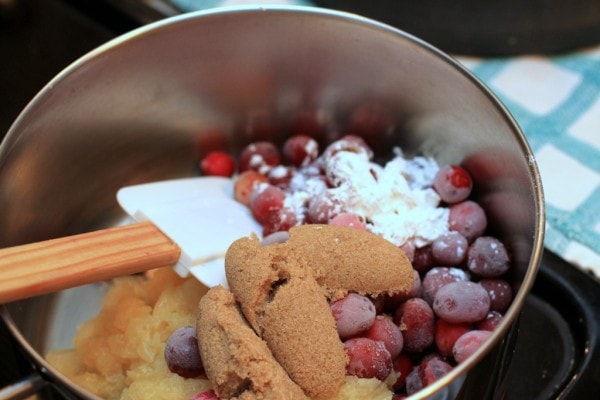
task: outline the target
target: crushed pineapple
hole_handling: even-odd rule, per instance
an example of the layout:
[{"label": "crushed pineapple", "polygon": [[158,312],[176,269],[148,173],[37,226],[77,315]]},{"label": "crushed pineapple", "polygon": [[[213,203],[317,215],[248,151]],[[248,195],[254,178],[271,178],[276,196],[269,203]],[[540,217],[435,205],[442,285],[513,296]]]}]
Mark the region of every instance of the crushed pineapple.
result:
[{"label": "crushed pineapple", "polygon": [[89,391],[105,399],[186,400],[198,392],[208,389],[211,384],[205,379],[185,379],[169,371],[164,358],[164,345],[171,333],[181,326],[195,325],[196,308],[200,298],[206,291],[205,287],[193,279],[182,280],[169,268],[154,271],[148,279],[141,277],[127,277],[115,279],[112,287],[105,298],[101,312],[95,317],[82,325],[73,340],[74,349],[51,351],[47,356],[48,362],[74,382]]},{"label": "crushed pineapple", "polygon": [[[86,390],[108,400],[189,400],[194,394],[211,388],[208,379],[185,379],[169,371],[164,356],[164,346],[171,333],[182,326],[195,325],[197,304],[207,289],[193,278],[181,279],[169,268],[155,270],[145,278],[140,276],[117,278],[105,298],[102,309],[99,314],[82,325],[73,340],[74,349],[53,350],[47,354],[47,361],[69,379]],[[390,400],[393,396],[386,384],[375,379],[364,379],[348,376],[344,385],[334,400]]]}]

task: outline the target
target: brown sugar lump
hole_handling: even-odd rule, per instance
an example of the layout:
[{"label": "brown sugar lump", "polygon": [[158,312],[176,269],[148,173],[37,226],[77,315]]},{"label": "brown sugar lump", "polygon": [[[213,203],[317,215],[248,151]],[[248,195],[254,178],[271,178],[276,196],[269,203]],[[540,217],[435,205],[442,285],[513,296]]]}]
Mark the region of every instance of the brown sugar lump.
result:
[{"label": "brown sugar lump", "polygon": [[256,236],[235,241],[226,254],[225,267],[229,285],[245,316],[256,331],[266,342],[277,360],[308,396],[314,399],[322,399],[334,397],[345,382],[346,365],[347,359],[342,343],[338,335],[334,319],[324,292],[312,275],[312,271],[303,259],[288,251],[286,244],[262,246]]},{"label": "brown sugar lump", "polygon": [[390,242],[375,234],[365,231],[339,226],[314,224],[298,226],[293,228],[289,231],[290,239],[283,245],[288,247],[290,251],[308,263],[314,271],[316,279],[332,299],[343,297],[349,292],[353,292],[374,297],[384,293],[389,294],[409,293],[413,286],[414,275],[411,262],[402,250]]},{"label": "brown sugar lump", "polygon": [[300,387],[291,380],[286,372],[274,358],[266,343],[251,329],[243,318],[236,304],[233,294],[219,285],[211,289],[200,301],[197,322],[197,333],[201,355],[207,376],[213,385],[216,394],[222,399],[259,400],[285,400],[308,399]]}]

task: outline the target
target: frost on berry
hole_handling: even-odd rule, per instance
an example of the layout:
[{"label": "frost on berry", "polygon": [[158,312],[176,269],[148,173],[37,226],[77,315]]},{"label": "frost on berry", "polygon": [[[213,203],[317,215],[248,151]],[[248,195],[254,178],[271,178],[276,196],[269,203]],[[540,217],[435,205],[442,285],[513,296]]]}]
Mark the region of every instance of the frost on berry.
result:
[{"label": "frost on berry", "polygon": [[277,218],[284,205],[283,206],[286,194],[279,188],[269,184],[261,184],[255,188],[250,197],[249,207],[255,219],[260,223],[264,225],[272,222],[276,218]]},{"label": "frost on berry", "polygon": [[267,221],[263,223],[263,238],[277,232],[287,231],[293,227],[297,225],[297,219],[296,214],[294,210],[285,206],[285,205],[277,211],[272,213]]},{"label": "frost on berry", "polygon": [[456,362],[461,363],[478,350],[492,334],[492,331],[474,330],[466,333],[457,339],[453,348],[453,355]]},{"label": "frost on berry", "polygon": [[382,342],[376,341],[362,337],[348,339],[344,344],[344,348],[348,357],[349,361],[347,365],[347,374],[362,378],[376,378],[382,381],[388,377],[392,370],[393,365],[391,356]]},{"label": "frost on berry", "polygon": [[307,214],[309,222],[320,224],[328,224],[328,222],[336,216],[344,211],[344,207],[341,201],[331,192],[326,190],[321,193],[312,199],[310,201]]},{"label": "frost on berry", "polygon": [[237,178],[234,183],[234,196],[235,200],[249,207],[250,202],[250,198],[255,188],[261,183],[267,183],[267,178],[263,175],[253,170],[247,170],[249,171],[242,172]]},{"label": "frost on berry", "polygon": [[489,278],[498,277],[508,271],[510,267],[510,259],[507,251],[503,244],[498,239],[488,236],[483,236],[477,238],[470,246],[467,253],[467,265],[470,271],[482,277]]},{"label": "frost on berry", "polygon": [[251,143],[242,150],[239,157],[239,168],[240,172],[250,170],[254,170],[264,175],[268,173],[270,169],[280,164],[281,162],[281,156],[279,150],[273,143],[264,141]]},{"label": "frost on berry", "polygon": [[466,257],[468,246],[468,241],[463,235],[456,231],[450,231],[441,235],[434,240],[431,245],[432,256],[438,265],[453,266],[460,265]]},{"label": "frost on berry", "polygon": [[365,142],[359,136],[347,136],[334,142],[327,146],[322,155],[323,162],[327,165],[332,158],[341,152],[347,152],[357,154],[361,159],[370,160],[373,156],[373,152]]},{"label": "frost on berry", "polygon": [[470,200],[468,200],[452,205],[449,209],[449,226],[450,230],[458,232],[467,239],[470,243],[484,233],[487,226],[487,218],[484,211],[480,205],[475,202]]},{"label": "frost on berry", "polygon": [[497,278],[492,278],[488,279],[483,279],[478,282],[488,293],[490,297],[490,310],[501,312],[501,313],[506,311],[511,303],[513,298],[511,285],[507,281]]},{"label": "frost on berry", "polygon": [[301,167],[310,165],[317,157],[319,153],[319,146],[316,140],[309,136],[305,135],[294,135],[287,139],[283,146],[283,155],[286,160],[287,161],[294,166]]},{"label": "frost on berry", "polygon": [[487,315],[490,305],[490,299],[486,290],[480,285],[476,283],[467,281],[455,281],[447,284],[441,287],[434,296],[433,309],[438,317],[452,323],[475,322],[481,320]]},{"label": "frost on berry", "polygon": [[499,326],[503,319],[503,315],[497,311],[490,311],[485,318],[477,322],[473,327],[477,330],[482,330],[493,331]]},{"label": "frost on berry", "polygon": [[372,326],[362,335],[373,340],[382,342],[391,355],[392,359],[395,359],[400,353],[403,346],[403,337],[399,327],[389,318],[378,314]]},{"label": "frost on berry", "polygon": [[430,305],[433,304],[434,299],[437,292],[440,288],[449,283],[459,281],[469,281],[469,275],[462,269],[451,267],[434,267],[426,273],[422,281],[422,296]]},{"label": "frost on berry", "polygon": [[331,310],[336,323],[338,333],[341,339],[346,339],[362,333],[369,329],[375,321],[376,311],[374,304],[369,298],[355,293],[350,293],[345,297],[336,301],[331,304]]},{"label": "frost on berry", "polygon": [[459,166],[453,165],[443,165],[438,171],[434,178],[433,185],[434,188],[438,193],[443,201],[451,204],[463,201],[469,197],[473,186],[471,176],[466,170]]},{"label": "frost on berry", "polygon": [[293,167],[279,165],[272,168],[267,174],[268,181],[273,185],[285,190],[289,188],[292,180],[296,171]]},{"label": "frost on berry", "polygon": [[398,307],[394,315],[394,320],[399,326],[404,338],[404,347],[408,352],[415,353],[421,352],[428,348],[433,343],[434,339],[435,320],[433,311],[427,302],[420,298],[414,298],[408,300]]}]

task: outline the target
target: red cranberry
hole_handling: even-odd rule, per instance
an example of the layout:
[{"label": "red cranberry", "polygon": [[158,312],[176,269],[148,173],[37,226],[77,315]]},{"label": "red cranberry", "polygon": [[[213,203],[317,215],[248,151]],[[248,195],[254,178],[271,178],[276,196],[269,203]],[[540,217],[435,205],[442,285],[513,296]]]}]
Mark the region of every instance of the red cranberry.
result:
[{"label": "red cranberry", "polygon": [[200,168],[203,175],[212,176],[216,176],[231,177],[235,171],[235,162],[232,156],[228,153],[220,151],[216,151],[208,154],[200,161]]}]

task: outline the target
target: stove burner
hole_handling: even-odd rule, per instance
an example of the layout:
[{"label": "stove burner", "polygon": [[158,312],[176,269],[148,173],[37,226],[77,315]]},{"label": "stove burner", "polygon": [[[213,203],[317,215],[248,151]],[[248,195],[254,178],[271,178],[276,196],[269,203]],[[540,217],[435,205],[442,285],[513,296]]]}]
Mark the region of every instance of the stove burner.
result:
[{"label": "stove burner", "polygon": [[[550,303],[535,295],[531,295],[527,300],[521,318],[518,334],[520,338],[517,344],[513,358],[514,364],[522,366],[518,369],[508,370],[507,381],[512,382],[507,389],[507,393],[513,393],[509,398],[525,398],[529,399],[540,398],[549,399],[557,397],[558,393],[567,383],[573,375],[581,349],[576,348],[577,343],[567,321]],[[518,374],[527,371],[533,372],[530,379],[520,379]],[[544,336],[540,337],[541,332]]]},{"label": "stove burner", "polygon": [[531,294],[527,300],[520,319],[519,331],[512,362],[514,367],[507,372],[505,386],[507,399],[575,399],[594,398],[598,395],[595,392],[600,385],[600,360],[597,356],[600,350],[600,283],[596,278],[586,274],[563,261],[553,254],[546,252],[543,258],[541,268]]}]

